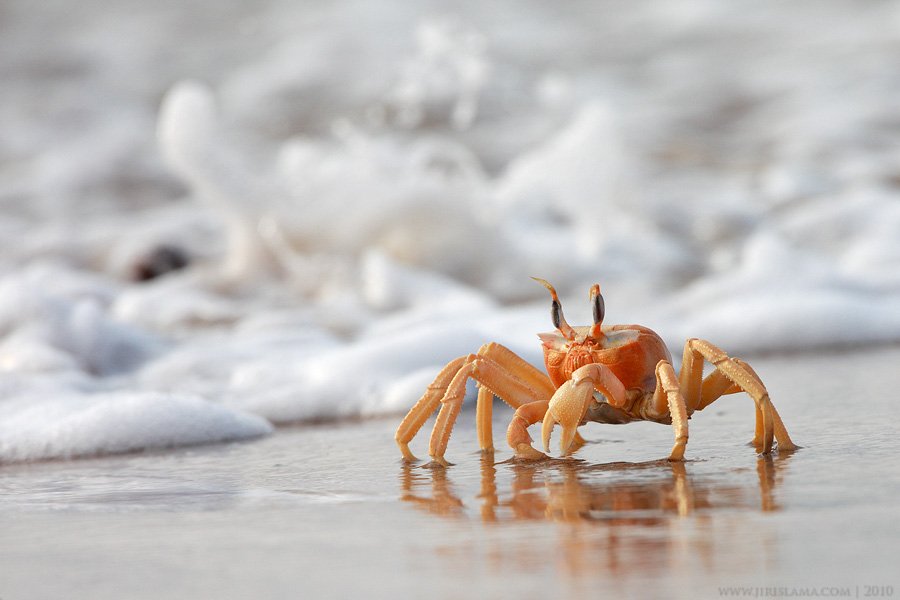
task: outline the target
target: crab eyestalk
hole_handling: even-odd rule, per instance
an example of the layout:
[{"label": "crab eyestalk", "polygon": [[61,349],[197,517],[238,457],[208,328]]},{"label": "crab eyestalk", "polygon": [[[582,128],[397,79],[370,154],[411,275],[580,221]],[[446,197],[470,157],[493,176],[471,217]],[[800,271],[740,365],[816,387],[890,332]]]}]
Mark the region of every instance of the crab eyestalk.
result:
[{"label": "crab eyestalk", "polygon": [[542,279],[531,277],[536,281],[548,289],[551,294],[552,301],[551,308],[551,316],[554,327],[568,340],[574,340],[576,336],[574,329],[567,323],[563,315],[562,308],[555,288],[549,283]]},{"label": "crab eyestalk", "polygon": [[605,301],[600,293],[598,284],[594,284],[591,288],[590,293],[590,299],[593,321],[590,331],[590,337],[595,340],[602,337],[602,322],[605,316]]}]

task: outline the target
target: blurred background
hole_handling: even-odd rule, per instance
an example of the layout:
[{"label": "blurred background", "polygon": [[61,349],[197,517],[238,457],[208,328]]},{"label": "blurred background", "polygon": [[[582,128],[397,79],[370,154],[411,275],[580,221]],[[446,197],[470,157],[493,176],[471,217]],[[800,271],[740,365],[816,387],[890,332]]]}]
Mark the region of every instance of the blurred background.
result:
[{"label": "blurred background", "polygon": [[[281,2],[3,1],[0,5],[0,354],[7,423],[48,418],[48,390],[67,420],[84,408],[132,402],[135,419],[162,393],[188,421],[206,422],[214,412],[220,438],[261,434],[269,423],[402,411],[443,363],[490,340],[505,342],[531,360],[540,360],[536,332],[550,328],[546,292],[528,277],[539,276],[557,285],[572,324],[588,320],[588,286],[600,282],[610,322],[638,322],[659,330],[678,356],[685,337],[705,337],[734,353],[812,352],[900,342],[900,5],[887,1],[714,2],[707,0],[632,2]],[[36,426],[0,443],[5,459],[86,451]],[[87,451],[114,447],[108,435]],[[163,443],[153,430],[140,445]]]}]

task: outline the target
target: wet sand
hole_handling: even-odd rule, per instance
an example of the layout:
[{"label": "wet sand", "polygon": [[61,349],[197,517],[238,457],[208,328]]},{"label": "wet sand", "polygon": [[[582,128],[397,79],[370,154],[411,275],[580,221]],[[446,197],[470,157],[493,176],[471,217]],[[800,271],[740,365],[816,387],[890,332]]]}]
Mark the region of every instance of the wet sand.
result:
[{"label": "wet sand", "polygon": [[[900,551],[900,480],[896,378],[900,349],[888,348],[867,352],[752,359],[795,441],[804,448],[794,453],[760,457],[747,445],[753,429],[753,403],[744,396],[725,397],[692,419],[686,462],[671,464],[663,460],[672,445],[672,429],[651,423],[583,428],[589,442],[570,458],[528,464],[510,461],[502,436],[511,412],[495,405],[495,456],[477,453],[473,411],[463,411],[446,457],[456,464],[447,469],[401,463],[392,435],[400,418],[286,428],[258,441],[93,459],[0,466],[0,599],[9,600],[40,598],[481,598],[712,597],[781,597],[802,596],[887,597],[900,595],[896,564]],[[412,450],[425,455],[426,432],[414,441]]]}]

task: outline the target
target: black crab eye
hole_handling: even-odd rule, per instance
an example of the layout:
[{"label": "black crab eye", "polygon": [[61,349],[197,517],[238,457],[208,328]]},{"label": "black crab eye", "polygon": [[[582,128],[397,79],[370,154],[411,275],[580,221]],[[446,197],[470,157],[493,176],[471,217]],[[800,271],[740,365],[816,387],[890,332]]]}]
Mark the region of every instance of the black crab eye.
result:
[{"label": "black crab eye", "polygon": [[553,300],[551,307],[551,316],[553,325],[556,329],[560,329],[561,325],[561,304],[557,300]]},{"label": "black crab eye", "polygon": [[595,324],[599,324],[603,321],[605,314],[605,303],[603,298],[599,291],[593,296],[592,295],[591,304],[593,320]]}]

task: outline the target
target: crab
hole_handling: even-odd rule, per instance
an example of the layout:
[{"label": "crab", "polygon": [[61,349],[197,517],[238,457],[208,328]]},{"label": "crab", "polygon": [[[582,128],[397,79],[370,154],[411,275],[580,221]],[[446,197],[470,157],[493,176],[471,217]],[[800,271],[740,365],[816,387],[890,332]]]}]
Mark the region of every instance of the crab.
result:
[{"label": "crab", "polygon": [[[688,439],[688,420],[695,411],[703,410],[723,395],[744,392],[755,401],[755,434],[751,443],[761,455],[771,453],[776,441],[779,452],[796,449],[758,374],[744,361],[730,356],[709,341],[693,338],[686,341],[679,374],[675,374],[670,353],[659,334],[641,325],[603,325],[605,304],[598,285],[591,286],[590,297],[593,325],[572,327],[566,322],[556,290],[545,280],[533,278],[550,292],[553,332],[537,334],[542,343],[546,374],[504,346],[494,342],[484,344],[477,353],[457,358],[443,368],[400,424],[395,437],[405,461],[417,461],[408,446],[428,418],[441,406],[430,437],[429,453],[434,463],[445,466],[450,464],[444,457],[452,429],[464,399],[469,378],[477,382],[476,420],[478,441],[482,451],[493,452],[491,424],[493,395],[498,396],[516,410],[507,431],[507,441],[517,459],[536,460],[548,458],[551,432],[556,424],[561,425],[560,450],[564,456],[585,442],[577,428],[587,422],[619,424],[642,420],[673,425],[675,442],[667,460],[682,461]],[[542,420],[542,439],[545,453],[534,448],[527,428]],[[704,362],[712,363],[714,369],[704,378]]]}]

